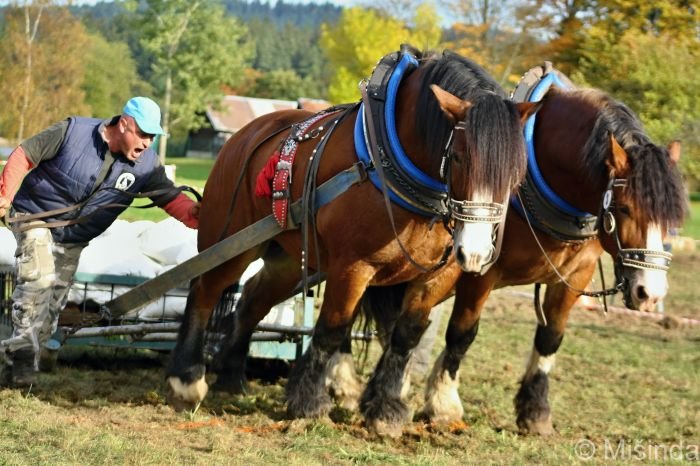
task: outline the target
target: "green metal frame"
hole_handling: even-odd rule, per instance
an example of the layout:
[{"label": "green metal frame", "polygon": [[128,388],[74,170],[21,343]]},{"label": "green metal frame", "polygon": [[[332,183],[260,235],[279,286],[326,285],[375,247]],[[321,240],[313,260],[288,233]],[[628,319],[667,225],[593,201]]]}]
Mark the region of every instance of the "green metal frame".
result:
[{"label": "green metal frame", "polygon": [[[265,359],[278,359],[290,361],[294,360],[306,350],[312,338],[308,334],[313,327],[314,317],[314,298],[312,293],[306,300],[299,296],[295,297],[295,328],[303,327],[305,331],[301,334],[288,333],[284,335],[283,341],[253,341],[250,346],[249,357]],[[93,346],[117,348],[142,349],[161,351],[171,351],[175,345],[175,341],[143,341],[135,340],[126,335],[117,335],[90,337],[70,337],[64,338],[64,328],[59,328],[52,338],[58,342],[64,341],[63,345],[78,346]],[[105,274],[75,273],[74,284],[87,286],[93,284],[112,286],[138,286],[150,279],[142,277]],[[169,293],[164,296],[187,296],[187,289],[179,288]],[[3,319],[0,323],[0,327],[9,327],[1,330],[11,330],[11,319]],[[11,311],[7,305],[1,310],[6,318]],[[2,296],[4,302],[10,302],[11,296]],[[12,269],[4,270],[0,272],[13,273]],[[5,289],[2,293],[7,294],[10,289]]]}]

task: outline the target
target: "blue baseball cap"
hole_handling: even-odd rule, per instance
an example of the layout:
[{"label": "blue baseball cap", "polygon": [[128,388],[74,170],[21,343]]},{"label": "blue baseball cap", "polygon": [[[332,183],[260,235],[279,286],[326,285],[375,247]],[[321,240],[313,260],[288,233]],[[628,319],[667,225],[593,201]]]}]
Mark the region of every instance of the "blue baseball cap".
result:
[{"label": "blue baseball cap", "polygon": [[130,99],[125,105],[122,114],[133,117],[141,131],[147,134],[155,135],[159,135],[164,133],[160,125],[161,115],[159,105],[150,98],[138,96]]}]

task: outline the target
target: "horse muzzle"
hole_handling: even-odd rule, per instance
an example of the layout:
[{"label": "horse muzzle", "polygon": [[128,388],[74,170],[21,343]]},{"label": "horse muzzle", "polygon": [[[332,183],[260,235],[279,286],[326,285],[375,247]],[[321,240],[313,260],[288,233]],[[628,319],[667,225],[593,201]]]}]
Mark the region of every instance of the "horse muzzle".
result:
[{"label": "horse muzzle", "polygon": [[500,253],[506,209],[503,204],[491,202],[456,201],[450,198],[450,208],[451,216],[458,222],[458,227],[454,229],[455,259],[464,272],[484,275],[496,261]]},{"label": "horse muzzle", "polygon": [[654,310],[658,302],[662,300],[667,293],[668,287],[667,271],[671,258],[670,253],[644,250],[622,250],[615,267],[617,280],[622,283],[623,295],[625,306],[631,309],[646,312],[650,312]]}]

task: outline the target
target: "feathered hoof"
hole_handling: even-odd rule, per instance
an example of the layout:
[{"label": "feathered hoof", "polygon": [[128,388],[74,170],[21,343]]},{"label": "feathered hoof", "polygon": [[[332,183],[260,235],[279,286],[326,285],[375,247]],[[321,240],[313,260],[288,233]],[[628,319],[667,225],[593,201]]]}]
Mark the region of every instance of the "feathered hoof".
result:
[{"label": "feathered hoof", "polygon": [[292,419],[317,419],[328,416],[333,406],[329,396],[327,394],[324,396],[320,396],[314,400],[308,399],[300,401],[296,401],[292,399],[287,399],[287,416]]},{"label": "feathered hoof", "polygon": [[206,395],[208,391],[208,386],[203,377],[190,384],[185,384],[177,377],[168,377],[165,392],[167,403],[177,412],[188,410],[194,410],[199,405]]},{"label": "feathered hoof", "polygon": [[528,419],[518,419],[517,423],[520,433],[524,435],[532,435],[547,436],[555,434],[556,432],[553,427],[551,415],[549,414],[536,420]]}]

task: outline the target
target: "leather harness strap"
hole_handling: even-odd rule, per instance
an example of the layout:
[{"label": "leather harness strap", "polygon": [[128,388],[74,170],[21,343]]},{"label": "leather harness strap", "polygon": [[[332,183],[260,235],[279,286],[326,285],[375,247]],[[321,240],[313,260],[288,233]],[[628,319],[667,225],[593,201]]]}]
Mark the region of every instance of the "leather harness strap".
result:
[{"label": "leather harness strap", "polygon": [[292,178],[292,170],[299,143],[306,140],[316,137],[324,129],[322,125],[307,134],[307,130],[316,123],[334,113],[321,112],[314,115],[312,117],[292,126],[289,136],[282,141],[280,148],[278,152],[279,158],[275,168],[275,172],[272,184],[272,197],[273,213],[276,219],[282,228],[286,228],[288,207],[290,198],[290,186]]},{"label": "leather harness strap", "polygon": [[[247,250],[272,238],[285,230],[279,224],[271,213],[266,217],[232,235],[225,238],[186,261],[134,288],[106,303],[102,307],[101,311],[105,319],[115,318],[158,298],[168,291],[184,284]],[[357,163],[349,168],[339,173],[318,187],[314,212],[331,201],[351,187],[364,181],[367,177],[364,167],[361,163]],[[302,200],[297,200],[289,208],[290,225],[299,225],[303,217]],[[293,228],[288,225],[287,230]]]}]

